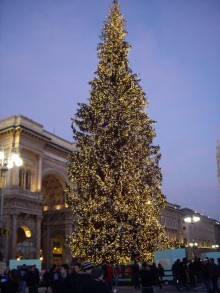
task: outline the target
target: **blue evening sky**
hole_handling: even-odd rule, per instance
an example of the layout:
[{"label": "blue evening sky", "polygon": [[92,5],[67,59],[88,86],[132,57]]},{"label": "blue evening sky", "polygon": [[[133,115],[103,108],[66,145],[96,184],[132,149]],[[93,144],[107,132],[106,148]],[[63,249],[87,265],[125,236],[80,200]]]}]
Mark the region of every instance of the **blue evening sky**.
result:
[{"label": "blue evening sky", "polygon": [[[132,47],[129,57],[131,70],[140,74],[141,84],[148,97],[149,105],[147,111],[153,119],[157,120],[155,144],[159,144],[161,148],[162,158],[160,163],[163,175],[163,189],[169,202],[178,204],[182,207],[188,207],[206,215],[220,220],[220,194],[218,186],[216,154],[216,142],[220,135],[220,0],[120,0],[121,10],[127,20],[127,40]],[[21,114],[43,124],[45,129],[68,140],[72,140],[71,119],[76,111],[78,102],[86,102],[89,97],[90,88],[88,82],[92,80],[98,63],[96,47],[100,41],[101,29],[112,0],[1,0],[0,5],[0,120],[12,115]]]}]

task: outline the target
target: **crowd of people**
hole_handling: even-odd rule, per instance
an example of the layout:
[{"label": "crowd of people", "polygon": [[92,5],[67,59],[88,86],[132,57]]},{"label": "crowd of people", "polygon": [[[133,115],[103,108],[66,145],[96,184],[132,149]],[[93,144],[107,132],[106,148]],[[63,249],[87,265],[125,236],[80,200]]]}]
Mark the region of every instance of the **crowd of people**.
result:
[{"label": "crowd of people", "polygon": [[191,288],[195,287],[199,284],[204,284],[207,290],[207,293],[216,293],[214,292],[220,293],[220,290],[218,286],[218,279],[220,276],[220,259],[218,259],[218,264],[216,264],[213,258],[209,258],[207,257],[201,260],[201,259],[196,257],[193,261],[186,259],[188,258],[183,258],[183,260],[177,259],[172,267],[172,271],[174,282],[178,291],[182,290],[184,288],[189,291]]},{"label": "crowd of people", "polygon": [[27,286],[29,290],[29,293],[36,293],[38,292],[38,288],[40,281],[40,273],[36,265],[32,265],[29,269],[24,263],[23,266],[18,270],[19,269],[15,269],[9,270],[11,269],[7,268],[6,269],[1,277],[0,284],[1,293],[16,293],[18,292],[25,293],[26,291]]},{"label": "crowd of people", "polygon": [[[163,280],[165,273],[163,266],[159,263],[157,264],[148,262],[144,262],[140,265],[135,261],[132,265],[126,266],[112,265],[104,261],[100,266],[95,266],[90,262],[77,262],[70,266],[64,263],[60,266],[54,265],[45,270],[40,280],[40,273],[35,265],[28,267],[24,264],[18,269],[11,269],[7,268],[1,277],[0,284],[0,288],[2,293],[31,293],[38,293],[40,282],[46,289],[46,293],[107,293],[118,292],[112,287],[117,288],[121,276],[129,277],[132,282],[132,286],[137,290],[141,289],[143,293],[153,293],[156,285],[159,289],[163,289]],[[220,258],[218,264],[215,263],[213,258],[206,258],[202,260],[195,258],[192,262],[185,257],[183,260],[177,259],[172,266],[173,281],[177,291],[183,290],[190,290],[191,288],[203,283],[207,289],[207,293],[219,293],[218,282],[218,277],[220,277]]]},{"label": "crowd of people", "polygon": [[[2,293],[18,293],[16,292],[25,293],[38,293],[38,290],[40,283],[46,288],[46,293],[109,293],[116,292],[116,289],[119,283],[119,276],[123,276],[131,278],[133,286],[137,289],[139,289],[141,284],[143,292],[152,292],[150,290],[155,283],[158,268],[155,266],[150,267],[147,263],[143,263],[140,269],[136,261],[132,266],[116,265],[111,265],[110,263],[104,262],[99,267],[95,266],[90,262],[83,262],[82,264],[77,262],[70,266],[63,264],[61,266],[53,265],[44,272],[40,280],[40,273],[35,265],[28,267],[24,264],[21,268],[11,270],[7,268],[1,278],[0,287]],[[162,282],[159,282],[159,283],[162,288]],[[164,272],[161,275],[161,279]],[[159,274],[158,276],[158,282],[159,280]]]},{"label": "crowd of people", "polygon": [[[195,287],[202,284],[204,285],[208,293],[220,293],[220,290],[218,286],[218,278],[220,278],[220,259],[218,259],[218,263],[215,263],[214,259],[207,257],[201,260],[202,259],[195,257],[194,261],[190,260],[189,261],[186,257],[181,260],[177,259],[172,266],[173,283],[175,286],[177,291],[190,290]],[[132,266],[131,266],[132,274],[132,281],[134,288],[139,289],[141,284],[142,289],[142,293],[149,293],[154,292],[154,287],[158,286],[161,290],[163,285],[163,280],[165,273],[163,266],[159,262],[157,267],[155,263],[149,264],[143,263],[141,269],[136,261]]]}]

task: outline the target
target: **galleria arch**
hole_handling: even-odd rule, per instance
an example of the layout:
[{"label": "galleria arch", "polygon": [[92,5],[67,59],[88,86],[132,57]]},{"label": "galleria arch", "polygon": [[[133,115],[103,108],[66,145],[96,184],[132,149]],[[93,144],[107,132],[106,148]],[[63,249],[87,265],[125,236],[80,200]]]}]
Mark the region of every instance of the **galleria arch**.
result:
[{"label": "galleria arch", "polygon": [[67,206],[65,206],[64,191],[68,176],[66,163],[68,155],[73,151],[75,146],[71,143],[45,130],[42,125],[22,115],[12,116],[4,120],[0,121],[0,143],[4,148],[4,152],[9,154],[12,148],[18,150],[23,161],[23,166],[19,167],[15,167],[4,174],[4,198],[3,225],[10,230],[9,236],[2,238],[3,257],[7,264],[9,259],[22,258],[41,258],[43,266],[48,266],[53,263],[69,262],[71,258],[70,251],[65,244],[65,236],[72,233],[72,215]]}]

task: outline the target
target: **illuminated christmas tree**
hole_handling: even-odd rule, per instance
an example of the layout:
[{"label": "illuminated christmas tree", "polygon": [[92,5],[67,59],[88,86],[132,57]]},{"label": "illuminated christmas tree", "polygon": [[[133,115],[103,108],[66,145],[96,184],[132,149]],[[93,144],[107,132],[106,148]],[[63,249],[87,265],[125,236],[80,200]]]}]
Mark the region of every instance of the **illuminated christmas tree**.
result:
[{"label": "illuminated christmas tree", "polygon": [[159,147],[152,144],[156,134],[153,125],[155,121],[151,120],[144,110],[147,105],[147,100],[139,82],[137,74],[133,74],[129,66],[128,55],[131,46],[125,41],[126,32],[125,27],[126,22],[120,10],[118,1],[113,1],[103,28],[101,38],[102,42],[98,46],[98,56],[99,60],[94,79],[90,82],[91,90],[88,104],[80,103],[72,125],[74,138],[78,149],[70,157],[68,162],[69,172],[69,178],[75,187],[69,187],[66,193],[66,200],[74,215],[74,233],[67,238],[74,257],[100,263],[103,259],[118,263],[133,260],[146,260],[149,253],[159,249],[167,248],[168,242],[164,230],[158,222],[160,211],[166,204],[165,196],[161,191],[162,174],[158,163],[160,158]]}]

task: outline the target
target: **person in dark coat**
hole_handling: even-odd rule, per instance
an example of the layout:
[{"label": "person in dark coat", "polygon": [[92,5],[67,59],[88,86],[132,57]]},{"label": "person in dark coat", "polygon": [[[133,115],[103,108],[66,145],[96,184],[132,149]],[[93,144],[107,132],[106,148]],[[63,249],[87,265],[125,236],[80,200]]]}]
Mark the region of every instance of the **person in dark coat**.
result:
[{"label": "person in dark coat", "polygon": [[0,292],[3,293],[17,293],[19,288],[20,283],[20,279],[18,270],[14,269],[12,269],[9,274],[9,279],[4,282],[0,282]]},{"label": "person in dark coat", "polygon": [[203,282],[207,290],[207,293],[211,293],[212,292],[211,287],[211,280],[209,268],[210,267],[209,260],[208,258],[204,258],[202,262],[202,276]]},{"label": "person in dark coat", "polygon": [[218,286],[219,269],[217,263],[216,265],[213,258],[210,258],[210,262],[209,269],[210,277],[212,284],[212,291],[213,293],[215,292],[220,293],[220,290]]},{"label": "person in dark coat", "polygon": [[183,261],[178,261],[176,266],[177,280],[177,285],[176,283],[177,290],[181,290],[183,289],[190,290],[188,280],[188,275],[187,258],[183,258]]},{"label": "person in dark coat", "polygon": [[142,265],[142,267],[139,273],[140,273],[140,278],[142,286],[142,293],[152,293],[154,292],[154,288],[153,287],[155,284],[155,275],[153,271],[151,270],[149,265],[145,262]]},{"label": "person in dark coat", "polygon": [[178,278],[178,268],[177,270],[180,260],[181,259],[178,259],[173,263],[172,267],[173,281],[176,287],[177,290],[178,288],[179,281]]},{"label": "person in dark coat", "polygon": [[48,292],[52,292],[54,289],[55,288],[56,288],[59,278],[60,273],[58,268],[59,267],[54,264],[50,269],[49,274],[49,281]]},{"label": "person in dark coat", "polygon": [[158,264],[158,270],[159,280],[159,284],[160,288],[162,288],[163,280],[163,276],[164,278],[165,272],[163,267],[159,262]]},{"label": "person in dark coat", "polygon": [[140,288],[140,284],[139,279],[140,278],[139,273],[139,266],[137,262],[138,261],[134,261],[133,265],[131,266],[132,276],[131,275],[133,285],[135,289],[139,289]]},{"label": "person in dark coat", "polygon": [[104,272],[99,268],[93,268],[91,271],[91,287],[90,292],[93,293],[111,293],[111,291],[106,285],[104,282],[103,278]]},{"label": "person in dark coat", "polygon": [[20,289],[21,293],[25,293],[26,292],[27,282],[27,277],[28,269],[26,265],[24,264],[23,264],[19,272],[20,274]]},{"label": "person in dark coat", "polygon": [[195,262],[190,260],[189,259],[188,270],[189,276],[190,286],[192,287],[196,287],[196,275],[195,266]]},{"label": "person in dark coat", "polygon": [[54,287],[52,292],[55,293],[69,293],[73,292],[72,289],[72,285],[71,278],[68,272],[69,267],[68,266],[67,264],[62,264],[60,268],[60,272],[59,277],[56,283],[56,286]]},{"label": "person in dark coat", "polygon": [[47,268],[43,275],[43,283],[46,288],[46,291],[44,292],[46,292],[50,291],[48,290],[50,283],[50,268]]},{"label": "person in dark coat", "polygon": [[76,286],[76,292],[79,293],[91,293],[92,280],[91,277],[91,272],[94,267],[94,266],[92,263],[88,262],[84,262],[81,267],[81,271],[78,275]]},{"label": "person in dark coat", "polygon": [[195,256],[194,265],[196,277],[196,280],[197,284],[201,284],[202,282],[202,262],[200,258],[196,257]]},{"label": "person in dark coat", "polygon": [[72,285],[72,293],[75,292],[77,292],[77,285],[80,279],[81,265],[81,263],[77,262],[73,265],[73,267],[70,275],[72,284],[71,287]]},{"label": "person in dark coat", "polygon": [[156,263],[153,263],[151,267],[150,267],[152,271],[153,272],[155,277],[154,276],[156,284],[159,285],[160,290],[162,287],[162,285],[160,281],[159,275],[159,271],[156,265]]},{"label": "person in dark coat", "polygon": [[112,290],[113,280],[113,271],[111,263],[107,263],[107,269],[106,267],[107,271],[107,277],[105,281],[105,282],[110,290]]},{"label": "person in dark coat", "polygon": [[39,282],[40,280],[39,274],[39,270],[38,269],[37,270],[35,265],[33,265],[27,273],[27,284],[29,291],[29,293],[38,293]]}]

